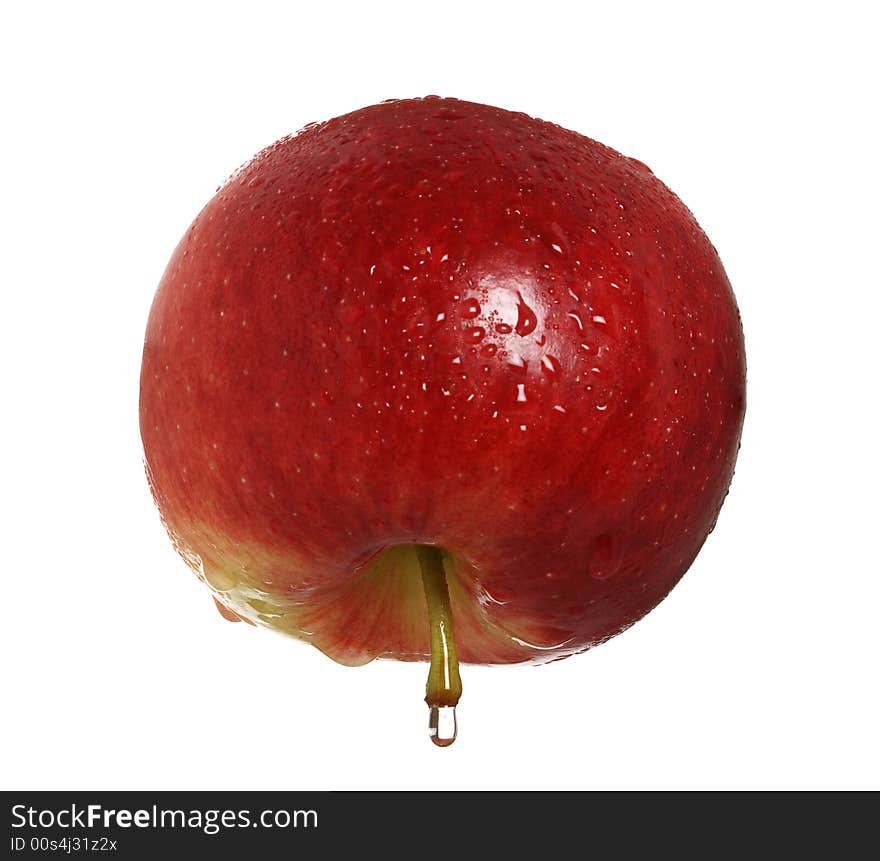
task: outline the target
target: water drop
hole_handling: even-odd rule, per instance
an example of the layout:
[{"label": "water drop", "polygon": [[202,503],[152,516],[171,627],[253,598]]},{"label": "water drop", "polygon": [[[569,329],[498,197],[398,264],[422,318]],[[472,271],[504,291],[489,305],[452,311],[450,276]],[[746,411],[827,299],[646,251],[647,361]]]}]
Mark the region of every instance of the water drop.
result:
[{"label": "water drop", "polygon": [[497,332],[502,335],[511,333],[513,330],[513,326],[503,322],[499,322],[495,327]]},{"label": "water drop", "polygon": [[457,735],[457,723],[456,708],[452,706],[432,706],[429,710],[429,736],[434,744],[440,747],[450,746],[455,740]]},{"label": "water drop", "polygon": [[534,331],[537,325],[537,317],[535,313],[524,301],[521,294],[517,293],[518,302],[517,305],[517,312],[518,316],[515,328],[516,333],[521,336],[525,336]]},{"label": "water drop", "polygon": [[498,348],[496,344],[489,343],[482,347],[480,351],[481,356],[490,357],[494,356],[497,352]]},{"label": "water drop", "polygon": [[570,312],[566,315],[573,320],[578,327],[578,331],[582,333],[584,330],[583,322],[577,313],[573,312]]},{"label": "water drop", "polygon": [[462,316],[468,319],[472,319],[478,316],[481,310],[480,304],[475,299],[471,298],[471,299],[466,300],[462,312]]},{"label": "water drop", "polygon": [[605,580],[613,576],[620,567],[620,560],[615,550],[611,535],[606,532],[594,538],[589,551],[590,556],[588,564],[588,570],[591,577],[597,580]]},{"label": "water drop", "polygon": [[468,340],[475,342],[479,342],[485,335],[485,329],[482,327],[476,326],[471,328],[467,332],[467,336]]},{"label": "water drop", "polygon": [[232,622],[240,622],[242,621],[241,617],[214,598],[214,603],[220,615],[226,620]]},{"label": "water drop", "polygon": [[561,366],[558,359],[550,355],[544,355],[541,360],[542,370],[548,377],[555,377],[559,372]]}]

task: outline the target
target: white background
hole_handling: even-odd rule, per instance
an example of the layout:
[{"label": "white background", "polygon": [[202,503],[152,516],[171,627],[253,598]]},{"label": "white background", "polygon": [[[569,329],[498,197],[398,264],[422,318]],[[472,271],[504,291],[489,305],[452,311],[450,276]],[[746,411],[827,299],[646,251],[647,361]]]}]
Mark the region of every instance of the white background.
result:
[{"label": "white background", "polygon": [[[365,788],[878,787],[878,455],[878,170],[876,26],[867,3],[720,3],[534,3],[151,3],[7,4],[0,27],[2,378],[2,786],[6,789],[93,788]],[[314,649],[258,629],[224,623],[165,538],[143,475],[136,413],[140,351],[151,297],[174,244],[219,183],[259,148],[305,124],[387,98],[429,94],[454,95],[528,112],[587,134],[648,163],[690,206],[718,249],[737,293],[747,334],[749,403],[739,467],[716,531],[683,581],[660,607],[627,633],[588,654],[545,667],[465,668],[460,741],[447,751],[434,749],[425,735],[424,666],[380,662],[355,670],[339,667]]]}]

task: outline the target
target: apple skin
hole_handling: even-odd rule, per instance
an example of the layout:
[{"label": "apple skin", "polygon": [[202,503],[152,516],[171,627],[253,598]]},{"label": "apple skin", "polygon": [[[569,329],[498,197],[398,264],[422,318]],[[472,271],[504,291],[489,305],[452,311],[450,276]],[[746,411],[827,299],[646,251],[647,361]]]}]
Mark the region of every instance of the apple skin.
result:
[{"label": "apple skin", "polygon": [[732,477],[746,404],[743,332],[732,290],[716,252],[686,207],[646,166],[570,130],[493,107],[435,97],[383,103],[316,125],[271,145],[233,175],[200,213],[175,250],[157,292],[148,322],[141,377],[140,423],[151,489],[173,542],[231,619],[241,618],[306,639],[340,662],[359,665],[378,656],[413,660],[428,656],[428,627],[413,543],[443,547],[460,658],[475,663],[546,661],[582,651],[621,632],[657,604],[687,570],[713,526]]}]

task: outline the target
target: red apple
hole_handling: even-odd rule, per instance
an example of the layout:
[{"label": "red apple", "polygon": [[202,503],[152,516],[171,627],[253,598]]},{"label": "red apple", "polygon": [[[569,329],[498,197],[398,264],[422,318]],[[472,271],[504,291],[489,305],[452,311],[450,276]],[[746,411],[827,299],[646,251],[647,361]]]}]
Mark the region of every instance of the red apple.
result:
[{"label": "red apple", "polygon": [[433,661],[428,700],[435,707],[454,705],[460,691],[454,654],[474,664],[545,661],[581,652],[619,633],[657,605],[689,567],[715,522],[732,476],[744,412],[745,367],[742,329],[731,287],[713,247],[684,205],[645,165],[569,130],[516,113],[456,100],[429,98],[382,103],[305,129],[268,147],[231,177],[194,221],[171,258],[150,312],[142,367],[140,420],[151,490],[176,548],[212,591],[223,613],[303,638],[344,664],[362,664],[378,657]]}]

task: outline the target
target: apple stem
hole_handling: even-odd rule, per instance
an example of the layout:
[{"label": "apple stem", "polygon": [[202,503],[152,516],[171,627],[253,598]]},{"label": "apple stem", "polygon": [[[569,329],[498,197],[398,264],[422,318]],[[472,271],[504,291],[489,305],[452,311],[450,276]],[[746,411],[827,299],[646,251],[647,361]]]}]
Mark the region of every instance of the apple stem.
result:
[{"label": "apple stem", "polygon": [[433,742],[439,746],[449,746],[455,739],[457,730],[455,708],[461,696],[462,685],[455,642],[449,593],[441,550],[433,545],[418,545],[416,549],[421,571],[427,604],[430,636],[430,661],[425,700],[429,707],[429,733]]}]

